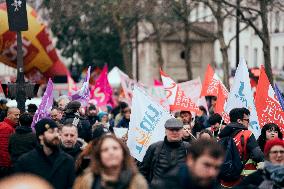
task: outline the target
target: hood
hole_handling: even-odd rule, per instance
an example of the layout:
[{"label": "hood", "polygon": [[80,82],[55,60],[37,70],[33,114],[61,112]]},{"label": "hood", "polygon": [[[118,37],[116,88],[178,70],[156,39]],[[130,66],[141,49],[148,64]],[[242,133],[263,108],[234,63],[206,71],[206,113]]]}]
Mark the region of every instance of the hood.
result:
[{"label": "hood", "polygon": [[239,123],[233,122],[231,123],[230,123],[226,126],[225,127],[220,133],[219,136],[221,138],[225,137],[230,136],[238,130],[248,130],[245,126]]},{"label": "hood", "polygon": [[20,134],[31,133],[32,132],[32,128],[27,126],[18,126],[16,129],[16,133]]}]

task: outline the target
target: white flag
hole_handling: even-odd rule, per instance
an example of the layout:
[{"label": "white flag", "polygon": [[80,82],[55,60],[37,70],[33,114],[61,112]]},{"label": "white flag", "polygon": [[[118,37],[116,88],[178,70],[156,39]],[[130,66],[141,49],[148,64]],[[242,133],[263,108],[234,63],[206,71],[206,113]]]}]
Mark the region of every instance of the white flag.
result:
[{"label": "white flag", "polygon": [[249,130],[251,130],[257,139],[259,136],[261,131],[259,126],[257,114],[255,106],[253,94],[250,82],[248,69],[245,61],[243,57],[241,59],[235,74],[233,85],[230,91],[227,102],[225,106],[225,110],[228,114],[233,108],[240,108],[244,107],[250,110],[250,123]]},{"label": "white flag", "polygon": [[165,135],[165,130],[164,125],[166,121],[173,117],[169,113],[164,110],[164,108],[155,101],[151,99],[151,97],[146,94],[141,88],[135,87],[133,92],[132,107],[132,111],[130,119],[127,146],[129,147],[131,155],[139,161],[141,162],[149,146],[155,142],[163,140]]}]

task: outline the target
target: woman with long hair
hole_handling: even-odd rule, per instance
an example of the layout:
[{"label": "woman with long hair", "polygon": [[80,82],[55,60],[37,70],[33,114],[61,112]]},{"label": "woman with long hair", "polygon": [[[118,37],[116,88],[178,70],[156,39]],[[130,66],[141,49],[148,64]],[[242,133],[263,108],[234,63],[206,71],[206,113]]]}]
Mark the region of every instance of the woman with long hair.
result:
[{"label": "woman with long hair", "polygon": [[273,139],[278,138],[282,140],[283,135],[282,134],[279,127],[274,123],[268,123],[264,125],[261,130],[261,134],[258,139],[258,143],[262,151],[264,151],[264,147],[267,141]]},{"label": "woman with long hair", "polygon": [[81,176],[76,179],[73,189],[139,189],[148,189],[147,183],[143,176],[139,173],[133,159],[130,155],[129,151],[126,145],[119,139],[112,135],[104,135],[101,139],[94,150],[92,160],[92,165],[88,171],[87,171]]}]

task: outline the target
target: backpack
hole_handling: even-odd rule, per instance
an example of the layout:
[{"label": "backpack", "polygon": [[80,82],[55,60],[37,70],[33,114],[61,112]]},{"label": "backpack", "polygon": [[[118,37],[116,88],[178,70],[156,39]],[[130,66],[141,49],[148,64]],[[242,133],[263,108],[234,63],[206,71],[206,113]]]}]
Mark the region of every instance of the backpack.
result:
[{"label": "backpack", "polygon": [[[220,179],[227,182],[235,181],[239,179],[242,171],[244,167],[243,159],[244,157],[243,152],[244,154],[244,150],[242,152],[241,156],[234,140],[234,137],[230,136],[226,136],[228,137],[221,138],[218,142],[224,149],[225,150],[225,154],[224,161],[221,167],[219,175],[219,179]],[[244,136],[242,134],[241,139],[241,141],[242,149],[244,149]]]}]

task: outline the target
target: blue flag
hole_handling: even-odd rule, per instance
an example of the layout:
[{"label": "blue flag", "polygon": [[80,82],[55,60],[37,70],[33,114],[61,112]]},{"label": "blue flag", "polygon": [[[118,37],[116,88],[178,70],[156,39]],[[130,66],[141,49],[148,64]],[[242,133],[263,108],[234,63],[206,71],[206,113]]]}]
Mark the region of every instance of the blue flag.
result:
[{"label": "blue flag", "polygon": [[281,92],[276,84],[275,85],[275,92],[279,102],[283,111],[284,111],[284,100]]}]

